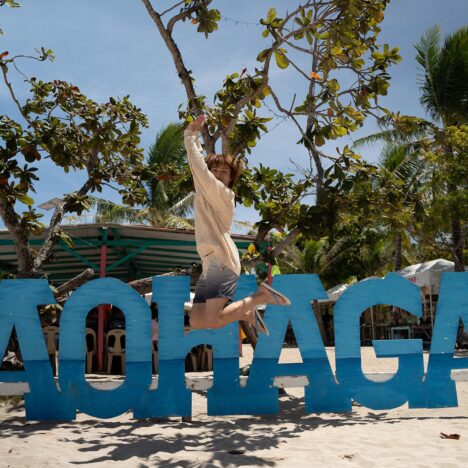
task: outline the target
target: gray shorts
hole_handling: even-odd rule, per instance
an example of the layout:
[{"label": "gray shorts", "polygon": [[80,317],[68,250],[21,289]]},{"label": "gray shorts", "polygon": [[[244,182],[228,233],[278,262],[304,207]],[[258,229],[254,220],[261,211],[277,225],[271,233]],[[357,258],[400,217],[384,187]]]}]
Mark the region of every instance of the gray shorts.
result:
[{"label": "gray shorts", "polygon": [[232,302],[238,284],[239,276],[220,262],[215,259],[212,259],[209,264],[207,271],[201,276],[196,286],[193,303],[205,303],[207,300],[217,298],[226,298]]}]

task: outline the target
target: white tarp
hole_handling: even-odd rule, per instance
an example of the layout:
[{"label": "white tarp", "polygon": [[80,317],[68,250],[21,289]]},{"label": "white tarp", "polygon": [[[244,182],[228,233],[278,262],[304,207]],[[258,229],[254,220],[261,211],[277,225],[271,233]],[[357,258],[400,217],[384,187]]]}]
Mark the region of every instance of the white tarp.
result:
[{"label": "white tarp", "polygon": [[370,280],[377,279],[382,279],[381,277],[377,276],[369,276],[371,277],[367,277],[359,281],[360,282],[358,283],[363,282]]},{"label": "white tarp", "polygon": [[349,286],[348,284],[339,284],[327,290],[328,299],[322,299],[317,302],[321,303],[332,302],[336,302],[338,299]]},{"label": "white tarp", "polygon": [[[184,310],[189,311],[193,308],[192,307],[193,299],[195,295],[193,292],[190,292],[190,301],[184,303]],[[148,293],[144,295],[144,297],[147,303],[150,305],[152,301],[152,293]]]},{"label": "white tarp", "polygon": [[421,287],[425,286],[431,288],[431,293],[436,294],[438,293],[442,272],[454,271],[454,263],[444,259],[437,259],[435,260],[408,266],[398,272],[396,272],[418,286]]},{"label": "white tarp", "polygon": [[[344,292],[347,289],[352,285],[350,284],[342,283],[344,284],[339,284],[327,290],[328,299],[322,299],[317,302],[323,303],[332,302],[336,302]],[[372,276],[359,281],[361,282],[366,281],[372,279],[380,279],[380,277],[376,276]]]}]

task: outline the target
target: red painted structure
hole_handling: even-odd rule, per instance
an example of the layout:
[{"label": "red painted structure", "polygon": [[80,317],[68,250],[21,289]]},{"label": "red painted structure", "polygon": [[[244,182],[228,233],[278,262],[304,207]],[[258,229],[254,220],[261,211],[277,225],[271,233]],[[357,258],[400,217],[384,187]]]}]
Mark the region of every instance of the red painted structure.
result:
[{"label": "red painted structure", "polygon": [[[103,305],[98,305],[98,344],[97,342],[98,349],[98,367],[99,371],[103,371],[104,345],[104,325],[106,316],[107,308]],[[106,276],[107,256],[107,229],[103,227],[102,232],[102,242],[100,252],[101,253],[100,260],[100,276],[101,278]]]}]

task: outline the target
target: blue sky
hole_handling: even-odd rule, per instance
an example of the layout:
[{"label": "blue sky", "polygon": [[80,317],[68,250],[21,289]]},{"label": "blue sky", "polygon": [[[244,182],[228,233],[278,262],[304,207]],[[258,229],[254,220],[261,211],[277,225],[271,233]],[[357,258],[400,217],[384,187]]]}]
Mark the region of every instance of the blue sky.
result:
[{"label": "blue sky", "polygon": [[[22,62],[22,70],[43,80],[60,79],[73,82],[88,96],[98,101],[129,94],[132,101],[149,116],[150,127],[142,134],[142,144],[145,149],[153,142],[155,135],[165,124],[177,120],[177,107],[186,100],[168,51],[140,0],[20,0],[21,9],[0,8],[0,26],[7,34],[0,37],[0,51],[8,50],[12,54],[30,54],[42,45],[55,51],[56,59],[53,63]],[[270,43],[261,37],[262,27],[255,25],[271,6],[276,7],[279,15],[298,2],[271,0],[214,0],[212,6],[218,8],[223,16],[219,30],[207,40],[188,22],[176,26],[175,36],[189,69],[193,70],[198,92],[211,98],[227,74],[247,68],[252,71],[256,65],[255,56]],[[426,116],[420,106],[416,64],[414,58],[414,45],[429,28],[438,24],[445,36],[468,22],[468,0],[393,0],[387,9],[379,42],[399,47],[403,62],[391,68],[392,81],[389,95],[381,102],[389,108],[410,115]],[[289,158],[302,163],[306,162],[305,151],[295,143],[300,138],[294,126],[286,120],[261,139],[249,160],[253,164],[261,163],[283,170],[294,171]],[[84,174],[65,175],[45,160],[40,162],[41,181],[37,186],[36,202],[41,203],[79,188],[84,180]],[[301,93],[303,86],[292,70],[280,71],[276,69],[271,77],[284,102],[290,102],[295,91]],[[0,113],[18,117],[6,92],[5,85],[0,83]],[[236,219],[255,221],[255,211],[239,206],[236,215]],[[28,96],[20,75],[12,78],[22,101]],[[363,129],[352,135],[353,139],[376,131],[375,123],[369,120]],[[367,148],[361,152],[370,162],[378,158],[378,148]],[[352,138],[346,137],[325,148],[335,154],[334,146],[352,143]],[[153,0],[153,5],[161,11],[176,2]],[[105,197],[118,201],[118,196],[110,189],[103,192]],[[272,127],[280,121],[276,118],[270,123]]]}]

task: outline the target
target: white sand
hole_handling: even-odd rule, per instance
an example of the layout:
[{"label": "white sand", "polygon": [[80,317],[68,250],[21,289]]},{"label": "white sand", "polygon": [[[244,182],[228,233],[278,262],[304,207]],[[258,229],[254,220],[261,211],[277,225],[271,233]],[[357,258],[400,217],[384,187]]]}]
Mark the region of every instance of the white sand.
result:
[{"label": "white sand", "polygon": [[[28,422],[24,419],[24,407],[4,406],[0,408],[0,467],[55,467],[83,465],[121,467],[161,466],[166,467],[310,467],[314,466],[377,467],[468,467],[468,382],[457,383],[459,407],[442,409],[409,409],[405,406],[393,410],[375,411],[354,405],[352,413],[340,414],[324,413],[308,415],[304,413],[303,389],[287,389],[288,395],[280,398],[280,414],[266,417],[249,416],[211,417],[206,416],[206,399],[203,393],[195,393],[193,397],[193,423],[183,423],[179,417],[161,422],[133,420],[129,413],[106,421],[79,414],[76,421],[60,423]],[[396,359],[376,360],[372,348],[363,348],[363,368],[365,372],[396,371]],[[300,362],[298,350],[284,349],[280,362]],[[245,345],[242,366],[251,360],[249,348]],[[461,435],[459,440],[442,439],[440,433]],[[333,363],[333,349],[329,349],[329,355]]]}]

